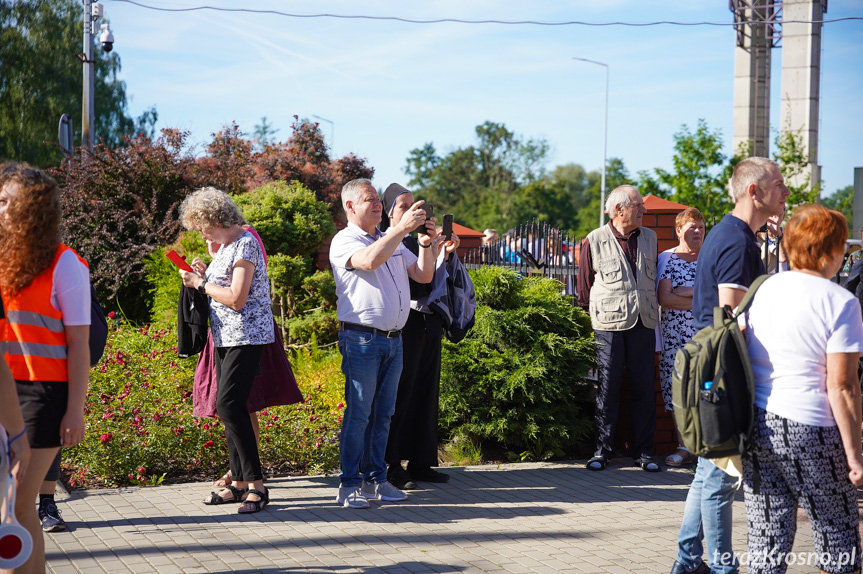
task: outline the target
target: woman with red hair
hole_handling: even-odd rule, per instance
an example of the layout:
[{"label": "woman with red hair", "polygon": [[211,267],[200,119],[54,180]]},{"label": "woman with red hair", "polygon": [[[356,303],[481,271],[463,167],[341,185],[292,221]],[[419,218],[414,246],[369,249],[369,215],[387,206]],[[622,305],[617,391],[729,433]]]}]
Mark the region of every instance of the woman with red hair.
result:
[{"label": "woman with red hair", "polygon": [[760,287],[746,315],[747,344],[755,378],[756,415],[748,452],[743,457],[745,502],[748,526],[749,573],[785,572],[795,536],[798,504],[805,510],[811,522],[821,572],[845,573],[860,572],[861,553],[856,485],[863,485],[863,456],[861,452],[861,391],[856,372],[858,358],[863,350],[863,328],[860,305],[855,296],[830,280],[841,267],[847,234],[846,219],[841,213],[814,204],[798,208],[786,226],[785,243],[793,271],[774,275]]},{"label": "woman with red hair", "polygon": [[67,448],[78,444],[84,436],[84,405],[88,382],[89,364],[90,285],[87,263],[60,241],[61,206],[59,188],[54,180],[39,170],[23,163],[5,163],[0,168],[0,231],[4,240],[0,243],[0,283],[5,319],[2,329],[5,357],[14,379],[27,433],[12,440],[28,440],[31,451],[30,463],[20,484],[15,507],[16,516],[33,537],[33,549],[29,560],[15,572],[45,572],[44,543],[34,501],[44,478],[61,445]]}]

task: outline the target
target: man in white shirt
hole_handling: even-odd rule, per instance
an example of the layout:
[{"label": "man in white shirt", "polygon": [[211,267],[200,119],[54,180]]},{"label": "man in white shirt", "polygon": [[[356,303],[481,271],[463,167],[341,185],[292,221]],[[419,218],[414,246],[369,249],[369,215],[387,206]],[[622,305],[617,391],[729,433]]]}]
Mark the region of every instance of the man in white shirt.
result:
[{"label": "man in white shirt", "polygon": [[[345,375],[345,408],[340,438],[340,485],[337,502],[348,508],[367,508],[369,498],[393,501],[404,500],[408,495],[387,482],[385,457],[390,421],[394,409],[402,366],[401,329],[406,323],[410,308],[410,293],[408,277],[419,283],[428,283],[433,278],[434,266],[432,243],[440,244],[442,239],[436,232],[433,218],[427,221],[422,201],[415,202],[396,225],[383,234],[376,227],[381,220],[382,206],[379,195],[368,179],[357,179],[345,184],[342,190],[342,202],[349,224],[333,238],[330,249],[330,259],[336,284],[337,316],[340,323],[339,348],[343,358],[342,370]],[[403,236],[420,226],[426,226],[425,235],[420,235],[420,256],[416,257],[402,245]]]}]

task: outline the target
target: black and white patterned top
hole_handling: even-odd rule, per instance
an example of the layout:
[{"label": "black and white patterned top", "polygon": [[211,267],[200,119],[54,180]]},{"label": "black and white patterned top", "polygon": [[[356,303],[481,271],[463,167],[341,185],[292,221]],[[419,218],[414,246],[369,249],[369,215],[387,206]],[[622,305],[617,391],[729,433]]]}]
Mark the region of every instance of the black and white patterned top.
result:
[{"label": "black and white patterned top", "polygon": [[[693,325],[693,314],[691,310],[679,310],[663,307],[661,317],[661,327],[663,339],[664,350],[672,351],[681,347],[694,336],[697,331]],[[672,289],[681,286],[693,287],[694,283],[697,261],[689,262],[682,259],[676,254],[672,254],[658,279],[670,279]]]},{"label": "black and white patterned top", "polygon": [[270,300],[269,281],[262,251],[256,238],[246,230],[237,240],[221,247],[208,267],[205,275],[207,280],[217,286],[227,288],[231,287],[234,265],[241,260],[251,261],[255,267],[249,293],[246,304],[238,311],[211,299],[210,306],[210,321],[214,347],[225,347],[268,344],[274,342],[274,327]]}]

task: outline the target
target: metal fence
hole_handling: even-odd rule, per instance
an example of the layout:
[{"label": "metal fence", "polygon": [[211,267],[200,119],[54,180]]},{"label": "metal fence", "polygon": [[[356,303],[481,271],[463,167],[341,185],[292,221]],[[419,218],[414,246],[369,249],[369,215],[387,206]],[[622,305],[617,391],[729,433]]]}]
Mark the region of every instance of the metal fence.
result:
[{"label": "metal fence", "polygon": [[477,269],[484,265],[492,265],[505,267],[525,276],[539,275],[555,279],[561,282],[565,295],[575,296],[576,291],[575,287],[578,263],[574,249],[578,244],[579,240],[573,240],[569,234],[547,224],[533,221],[519,226],[507,232],[496,241],[469,251],[464,258],[464,264],[469,269]]}]

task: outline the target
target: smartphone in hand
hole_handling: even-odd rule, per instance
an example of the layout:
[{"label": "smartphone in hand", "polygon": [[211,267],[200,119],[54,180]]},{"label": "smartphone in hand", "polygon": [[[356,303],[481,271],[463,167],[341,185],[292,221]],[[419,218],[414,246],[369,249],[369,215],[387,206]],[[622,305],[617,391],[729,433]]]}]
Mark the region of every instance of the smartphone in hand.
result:
[{"label": "smartphone in hand", "polygon": [[453,214],[445,214],[443,217],[442,235],[444,236],[447,241],[451,240],[453,231],[452,227],[453,223]]},{"label": "smartphone in hand", "polygon": [[[426,216],[426,221],[427,221],[434,217],[434,206],[428,203],[424,203],[421,207],[425,212]],[[424,235],[428,235],[425,231],[425,224],[423,222],[417,229],[417,233]]]}]

